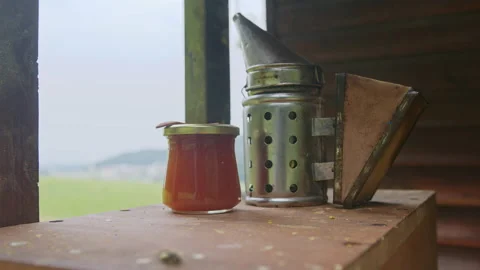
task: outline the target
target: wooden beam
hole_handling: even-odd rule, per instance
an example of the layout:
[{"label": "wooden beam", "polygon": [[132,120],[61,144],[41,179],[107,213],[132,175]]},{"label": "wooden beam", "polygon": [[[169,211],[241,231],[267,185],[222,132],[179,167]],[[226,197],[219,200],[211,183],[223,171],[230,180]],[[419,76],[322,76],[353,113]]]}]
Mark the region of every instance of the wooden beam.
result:
[{"label": "wooden beam", "polygon": [[372,203],[366,207],[353,210],[345,210],[329,204],[315,207],[302,207],[287,209],[254,207],[241,204],[230,214],[202,216],[174,215],[163,205],[156,205],[123,211],[118,211],[72,218],[61,221],[37,223],[0,229],[0,269],[20,270],[29,269],[224,269],[388,269],[437,270],[436,227],[435,197],[432,191],[401,191],[379,190],[375,195]]},{"label": "wooden beam", "polygon": [[226,124],[230,123],[230,82],[229,59],[229,24],[228,1],[220,0],[186,0],[184,4],[185,20],[185,100],[186,123],[208,123],[217,122]]},{"label": "wooden beam", "polygon": [[[318,33],[325,30],[340,31],[363,25],[378,25],[398,21],[404,22],[421,19],[422,20],[432,17],[471,12],[474,11],[480,11],[480,1],[462,0],[451,1],[449,0],[429,0],[415,1],[393,0],[386,1],[380,0],[356,1],[348,0],[326,1],[304,0],[274,0],[277,7],[275,10],[275,17],[280,18],[275,25],[276,29],[281,37],[300,34],[313,35],[312,33]],[[372,41],[372,36],[367,39]]]},{"label": "wooden beam", "polygon": [[276,12],[277,14],[276,7],[276,1],[274,0],[266,0],[266,28],[267,32],[268,32],[274,36],[277,36],[276,29],[277,24],[276,17]]},{"label": "wooden beam", "polygon": [[26,223],[37,222],[39,218],[38,185],[38,69],[37,61],[38,55],[38,0],[1,0],[0,5],[0,24],[1,28],[0,35],[0,227]]},{"label": "wooden beam", "polygon": [[420,18],[415,20],[403,20],[380,24],[355,26],[347,29],[312,32],[308,34],[298,34],[295,28],[292,28],[291,35],[278,35],[287,46],[310,60],[322,64],[335,64],[353,61],[366,61],[374,59],[380,60],[387,58],[435,53],[462,52],[468,50],[478,50],[480,42],[480,33],[474,26],[480,24],[480,12],[473,12],[465,14],[454,14],[435,17]]},{"label": "wooden beam", "polygon": [[389,171],[387,175],[384,179],[380,188],[401,189],[434,190],[436,193],[436,199],[437,205],[442,206],[469,207],[475,207],[480,208],[480,167],[476,166],[471,167],[449,166],[412,166],[408,167],[402,166],[393,166]]},{"label": "wooden beam", "polygon": [[458,269],[467,270],[475,270],[480,269],[480,249],[459,247],[443,246],[438,246],[439,268],[441,270]]},{"label": "wooden beam", "polygon": [[480,248],[480,208],[476,207],[466,207],[462,208],[456,207],[440,207],[438,210],[438,220],[437,225],[438,243],[443,245],[472,248]]}]

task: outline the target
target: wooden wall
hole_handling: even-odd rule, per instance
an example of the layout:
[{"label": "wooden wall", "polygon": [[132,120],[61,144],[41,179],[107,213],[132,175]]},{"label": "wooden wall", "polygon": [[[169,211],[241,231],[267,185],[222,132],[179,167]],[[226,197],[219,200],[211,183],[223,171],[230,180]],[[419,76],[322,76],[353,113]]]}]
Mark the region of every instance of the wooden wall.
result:
[{"label": "wooden wall", "polygon": [[327,84],[324,90],[324,97],[330,101],[328,110],[333,115],[334,81],[334,72],[347,72],[382,80],[413,86],[425,95],[430,104],[410,137],[383,183],[383,187],[426,189],[436,190],[439,209],[438,236],[441,269],[449,269],[454,266],[460,269],[480,269],[480,89],[477,83],[480,77],[480,1],[454,0],[388,0],[267,0],[267,28],[289,47],[323,67]]},{"label": "wooden wall", "polygon": [[38,53],[38,0],[0,0],[0,227],[33,222],[37,222],[39,218],[38,183],[38,67],[37,63]]}]

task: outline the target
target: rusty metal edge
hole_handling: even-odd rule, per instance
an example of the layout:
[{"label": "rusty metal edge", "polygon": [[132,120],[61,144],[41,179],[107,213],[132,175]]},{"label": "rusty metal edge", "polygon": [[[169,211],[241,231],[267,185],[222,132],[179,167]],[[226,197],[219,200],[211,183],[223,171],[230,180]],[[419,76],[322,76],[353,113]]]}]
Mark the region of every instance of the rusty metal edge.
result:
[{"label": "rusty metal edge", "polygon": [[338,204],[342,204],[342,191],[343,187],[342,182],[343,160],[343,150],[344,128],[343,118],[344,110],[345,90],[347,83],[347,73],[337,73],[335,75],[337,94],[336,104],[336,108],[337,116],[336,114],[335,133],[335,159],[334,172],[333,203]]},{"label": "rusty metal edge", "polygon": [[423,100],[425,105],[422,107],[415,120],[411,125],[407,135],[394,153],[394,157],[396,157],[411,132],[415,126],[415,124],[426,106],[426,101],[420,93],[411,88],[410,88],[402,101],[398,106],[392,118],[392,123],[386,129],[382,137],[376,145],[369,158],[362,169],[345,199],[342,204],[346,208],[354,208],[354,207],[365,203],[371,199],[375,192],[370,195],[366,201],[355,201],[365,185],[370,179],[371,174],[375,169],[378,163],[378,161],[384,157],[384,153],[389,146],[394,135],[398,130],[412,106],[419,97]]}]

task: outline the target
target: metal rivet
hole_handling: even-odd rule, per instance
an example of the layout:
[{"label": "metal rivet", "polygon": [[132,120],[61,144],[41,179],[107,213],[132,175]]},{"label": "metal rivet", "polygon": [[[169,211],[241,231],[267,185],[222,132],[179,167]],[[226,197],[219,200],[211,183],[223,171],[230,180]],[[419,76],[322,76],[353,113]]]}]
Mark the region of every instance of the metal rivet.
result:
[{"label": "metal rivet", "polygon": [[270,120],[272,118],[272,114],[270,112],[266,112],[264,115],[265,120]]},{"label": "metal rivet", "polygon": [[289,141],[291,144],[295,144],[297,141],[297,137],[295,136],[290,136]]},{"label": "metal rivet", "polygon": [[250,184],[249,187],[249,191],[252,192],[253,192],[254,188],[253,184]]},{"label": "metal rivet", "polygon": [[273,186],[269,184],[265,185],[265,190],[267,193],[271,193],[273,190]]},{"label": "metal rivet", "polygon": [[290,190],[293,194],[294,193],[298,190],[298,186],[296,184],[292,184],[291,186],[290,184]]},{"label": "metal rivet", "polygon": [[292,120],[296,119],[297,118],[297,114],[293,111],[291,111],[290,113],[289,111],[288,117]]},{"label": "metal rivet", "polygon": [[271,144],[273,142],[273,138],[270,136],[266,136],[264,141],[265,141],[266,144]]}]

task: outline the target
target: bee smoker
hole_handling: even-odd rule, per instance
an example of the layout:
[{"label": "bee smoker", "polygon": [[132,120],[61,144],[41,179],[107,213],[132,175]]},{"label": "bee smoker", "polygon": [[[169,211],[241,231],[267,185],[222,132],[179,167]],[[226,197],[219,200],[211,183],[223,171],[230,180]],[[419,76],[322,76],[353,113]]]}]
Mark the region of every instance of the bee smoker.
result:
[{"label": "bee smoker", "polygon": [[247,73],[247,82],[245,89],[247,96],[243,102],[244,143],[246,186],[246,203],[252,205],[282,207],[315,205],[327,203],[327,184],[325,180],[333,179],[333,162],[326,162],[323,136],[334,136],[334,119],[323,117],[323,106],[320,92],[324,82],[322,69],[292,52],[274,38],[240,14],[236,14],[233,19],[240,35]]},{"label": "bee smoker", "polygon": [[[327,203],[327,180],[333,180],[333,203],[341,204],[348,209],[370,201],[426,106],[427,102],[419,92],[410,87],[351,74],[342,73],[336,74],[336,116],[332,118],[324,117],[323,101],[320,95],[324,82],[322,69],[291,51],[274,37],[257,26],[240,14],[236,14],[233,19],[240,36],[247,75],[247,81],[244,88],[247,95],[243,102],[244,143],[246,203],[250,205],[276,207],[307,206]],[[335,159],[327,163],[325,149],[325,136],[335,136]]]}]

